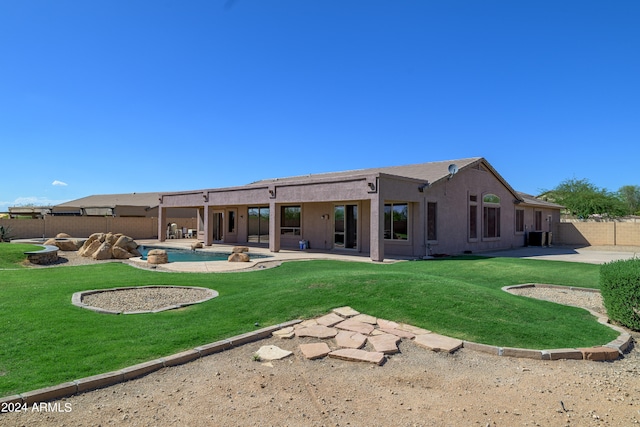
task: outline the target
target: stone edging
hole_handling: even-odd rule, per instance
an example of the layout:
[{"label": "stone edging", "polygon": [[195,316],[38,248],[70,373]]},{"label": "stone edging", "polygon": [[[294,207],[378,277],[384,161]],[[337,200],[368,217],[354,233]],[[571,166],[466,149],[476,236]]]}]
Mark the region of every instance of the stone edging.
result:
[{"label": "stone edging", "polygon": [[[154,313],[179,308],[196,304],[215,298],[219,295],[217,291],[207,288],[191,286],[172,286],[151,285],[147,286],[121,287],[107,289],[91,290],[77,292],[72,295],[72,304],[75,306],[86,309],[105,314],[131,314]],[[199,300],[166,306],[153,310],[122,311],[110,310],[85,304],[82,300],[84,296],[105,292],[114,291],[146,289],[155,288],[161,289],[166,288],[189,289],[193,289],[207,291],[207,297]]]},{"label": "stone edging", "polygon": [[[0,404],[31,404],[59,399],[100,388],[110,386],[152,373],[163,368],[183,364],[208,355],[224,351],[234,347],[270,337],[274,331],[293,326],[303,321],[298,319],[229,338],[201,346],[165,357],[131,366],[117,371],[93,376],[57,385],[15,395],[0,398]],[[609,319],[601,314],[587,309],[592,314],[597,317],[599,323],[603,324],[620,333],[617,339],[603,346],[588,348],[573,348],[540,350],[494,346],[467,341],[463,341],[463,348],[499,356],[548,360],[574,359],[581,360],[615,360],[628,349],[632,341],[631,335],[621,328],[609,323]],[[504,291],[526,287],[543,287],[567,289],[563,286],[532,284],[502,287]],[[599,292],[591,289],[573,287],[569,289],[593,292]]]},{"label": "stone edging", "polygon": [[255,331],[201,346],[165,357],[142,363],[104,374],[100,374],[61,384],[15,395],[0,398],[0,404],[31,404],[59,399],[100,388],[110,386],[152,373],[166,367],[174,366],[190,362],[199,358],[251,342],[270,337],[274,331],[300,323],[302,320],[295,320],[264,328]]},{"label": "stone edging", "polygon": [[[632,340],[631,335],[622,328],[611,324],[606,316],[584,307],[579,307],[588,311],[597,318],[598,322],[614,330],[620,334],[618,338],[602,346],[598,346],[590,348],[575,348],[555,349],[537,350],[494,346],[464,341],[464,347],[474,350],[496,355],[544,360],[574,359],[581,360],[615,360],[630,347]],[[535,288],[535,287],[557,289],[582,291],[598,293],[599,290],[590,288],[570,287],[556,285],[528,283],[520,285],[506,286],[501,289],[506,292],[512,289]]]}]

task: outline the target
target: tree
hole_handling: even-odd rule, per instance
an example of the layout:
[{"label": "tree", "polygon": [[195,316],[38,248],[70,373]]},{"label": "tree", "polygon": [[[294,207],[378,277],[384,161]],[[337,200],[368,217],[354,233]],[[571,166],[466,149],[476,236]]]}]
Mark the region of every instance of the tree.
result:
[{"label": "tree", "polygon": [[574,178],[563,181],[556,187],[546,193],[546,197],[563,206],[573,215],[577,216],[578,218],[585,219],[592,215],[600,215],[606,217],[617,217],[625,215],[626,210],[624,205],[617,195],[597,187],[586,179],[576,179]]},{"label": "tree", "polygon": [[617,195],[626,208],[626,214],[631,215],[635,215],[640,214],[640,186],[634,185],[624,185],[618,190]]}]

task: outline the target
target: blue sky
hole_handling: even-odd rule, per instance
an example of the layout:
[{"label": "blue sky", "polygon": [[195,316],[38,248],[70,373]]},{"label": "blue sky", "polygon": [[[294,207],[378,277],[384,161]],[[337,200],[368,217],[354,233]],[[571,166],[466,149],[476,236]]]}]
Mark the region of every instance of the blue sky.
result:
[{"label": "blue sky", "polygon": [[3,159],[0,212],[13,205],[58,203],[94,194],[184,190],[243,185],[257,179],[483,156],[518,190],[536,194],[569,178],[587,178],[596,185],[613,191],[624,185],[640,185],[637,166],[640,156],[640,4],[637,0],[604,1],[422,0],[94,0],[0,0],[0,152]]}]

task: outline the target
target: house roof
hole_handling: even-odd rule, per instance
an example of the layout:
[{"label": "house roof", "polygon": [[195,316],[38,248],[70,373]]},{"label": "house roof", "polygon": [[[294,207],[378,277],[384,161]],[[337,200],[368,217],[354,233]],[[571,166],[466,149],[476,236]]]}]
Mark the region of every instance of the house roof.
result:
[{"label": "house roof", "polygon": [[154,192],[148,193],[137,193],[115,194],[93,195],[56,205],[56,209],[91,208],[114,208],[117,206],[133,206],[156,207],[159,203],[159,193]]},{"label": "house roof", "polygon": [[523,203],[530,205],[550,208],[559,209],[565,208],[564,206],[554,203],[537,198],[535,196],[522,192],[518,192],[519,197],[522,199]]},{"label": "house roof", "polygon": [[[457,159],[397,166],[361,169],[345,171],[313,174],[288,177],[266,179],[247,184],[248,187],[278,183],[292,184],[320,180],[346,179],[357,176],[382,174],[399,176],[428,182],[432,185],[450,177],[449,166],[453,164],[457,166],[458,171],[471,168],[484,168],[489,171],[513,194],[515,198],[528,205],[560,209],[561,205],[545,201],[528,194],[515,191],[483,157],[473,157],[471,158]],[[159,205],[159,198],[161,194],[172,194],[166,193],[148,192],[150,193],[136,193],[93,195],[63,203],[55,206],[53,210],[62,210],[96,208],[114,208],[118,206],[139,206],[153,208]]]},{"label": "house roof", "polygon": [[394,175],[428,181],[432,183],[449,176],[448,166],[454,163],[460,170],[480,161],[484,161],[483,157],[475,157],[473,158],[459,159],[397,166],[383,167],[351,170],[336,172],[321,173],[279,178],[274,178],[257,181],[251,184],[277,183],[286,182],[306,181],[315,179],[350,178],[348,177],[376,174],[385,174]]},{"label": "house roof", "polygon": [[425,181],[432,185],[437,183],[450,177],[449,166],[453,165],[457,166],[458,171],[471,168],[482,166],[489,171],[512,193],[515,198],[520,199],[519,195],[497,171],[482,157],[468,158],[422,163],[400,166],[396,166],[362,169],[338,172],[323,173],[281,178],[274,178],[257,181],[251,184],[261,185],[277,183],[287,183],[306,182],[321,179],[344,179],[357,176],[381,174],[393,175]]}]

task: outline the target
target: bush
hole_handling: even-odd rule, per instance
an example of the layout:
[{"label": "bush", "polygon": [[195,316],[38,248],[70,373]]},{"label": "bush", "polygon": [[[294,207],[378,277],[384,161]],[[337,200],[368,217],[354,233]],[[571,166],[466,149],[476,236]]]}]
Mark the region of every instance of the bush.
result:
[{"label": "bush", "polygon": [[13,236],[9,233],[11,233],[11,227],[7,226],[0,226],[0,242],[9,242],[12,238]]},{"label": "bush", "polygon": [[636,331],[640,331],[640,259],[633,259],[629,260],[616,261],[602,265],[600,271],[600,286],[604,305],[607,311],[608,316],[611,320],[619,323],[624,326]]}]

